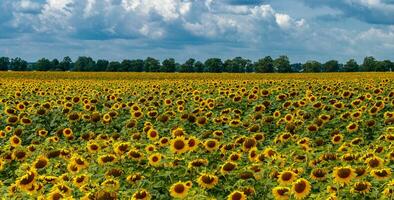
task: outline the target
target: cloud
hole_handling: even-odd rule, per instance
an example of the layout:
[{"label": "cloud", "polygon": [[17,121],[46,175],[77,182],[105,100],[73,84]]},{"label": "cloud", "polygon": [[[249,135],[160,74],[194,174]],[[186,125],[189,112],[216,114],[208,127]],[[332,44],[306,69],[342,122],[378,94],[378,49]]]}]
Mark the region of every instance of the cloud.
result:
[{"label": "cloud", "polygon": [[375,55],[389,58],[394,46],[393,32],[394,16],[394,2],[386,0],[304,0],[300,1],[286,0],[250,0],[246,1],[236,0],[127,0],[1,0],[0,5],[0,54],[11,56],[23,56],[32,61],[43,56],[56,57],[84,55],[117,59],[133,57],[155,56],[159,58],[174,57],[182,60],[189,57],[204,58],[211,56],[216,56],[225,58],[239,55],[254,59],[267,55],[277,56],[286,53],[294,62],[312,59],[326,60],[334,58],[344,60],[350,57],[361,58],[367,55]]},{"label": "cloud", "polygon": [[345,0],[347,1],[341,0],[302,0],[307,5],[313,7],[322,7],[327,6],[335,9],[341,11],[344,17],[349,17],[353,18],[372,24],[394,24],[394,2],[387,0]]}]

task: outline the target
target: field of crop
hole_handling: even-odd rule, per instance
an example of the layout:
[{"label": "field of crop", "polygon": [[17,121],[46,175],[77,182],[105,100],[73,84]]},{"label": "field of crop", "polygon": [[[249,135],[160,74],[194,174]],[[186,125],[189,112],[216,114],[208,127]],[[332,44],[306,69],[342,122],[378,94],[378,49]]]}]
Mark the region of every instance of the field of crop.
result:
[{"label": "field of crop", "polygon": [[394,199],[394,73],[268,74],[166,74],[141,73],[0,72],[0,192],[2,199],[97,199],[101,200],[122,199],[226,199],[230,200],[261,199]]}]

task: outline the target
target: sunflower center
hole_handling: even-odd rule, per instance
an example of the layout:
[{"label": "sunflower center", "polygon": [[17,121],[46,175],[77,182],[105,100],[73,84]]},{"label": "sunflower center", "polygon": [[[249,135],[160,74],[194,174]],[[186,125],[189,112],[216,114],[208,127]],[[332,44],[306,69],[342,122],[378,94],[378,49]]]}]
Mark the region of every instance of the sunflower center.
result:
[{"label": "sunflower center", "polygon": [[176,140],[174,143],[174,148],[178,150],[180,150],[184,148],[185,147],[185,143],[181,140]]},{"label": "sunflower center", "polygon": [[241,200],[242,198],[242,194],[238,192],[234,194],[233,194],[231,199],[234,200]]},{"label": "sunflower center", "polygon": [[341,168],[343,169],[339,169],[338,174],[339,177],[342,178],[346,178],[350,176],[351,172],[351,170],[347,168]]},{"label": "sunflower center", "polygon": [[291,179],[293,177],[292,173],[288,172],[284,172],[281,177],[282,180],[287,181]]},{"label": "sunflower center", "polygon": [[304,190],[305,192],[305,190],[307,186],[305,182],[303,181],[301,181],[295,184],[295,191],[298,193],[302,193]]},{"label": "sunflower center", "polygon": [[369,166],[373,168],[378,167],[380,163],[379,160],[374,158],[375,159],[372,159],[368,162]]},{"label": "sunflower center", "polygon": [[178,185],[175,185],[174,190],[176,193],[182,193],[186,190],[185,189],[184,185],[180,184],[176,184]]},{"label": "sunflower center", "polygon": [[358,191],[363,191],[367,189],[368,188],[367,184],[363,183],[358,183],[356,184],[354,189]]},{"label": "sunflower center", "polygon": [[207,184],[209,184],[213,182],[214,180],[214,178],[207,175],[202,177],[202,181]]}]

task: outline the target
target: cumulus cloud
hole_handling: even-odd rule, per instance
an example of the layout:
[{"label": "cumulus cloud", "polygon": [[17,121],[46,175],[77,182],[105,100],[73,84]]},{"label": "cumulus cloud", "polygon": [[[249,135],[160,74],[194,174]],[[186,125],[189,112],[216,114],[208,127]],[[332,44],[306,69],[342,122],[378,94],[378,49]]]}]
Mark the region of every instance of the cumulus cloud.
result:
[{"label": "cumulus cloud", "polygon": [[375,24],[394,24],[394,2],[386,0],[345,0],[347,1],[339,0],[332,0],[328,1],[324,0],[302,0],[307,5],[313,7],[322,7],[327,6],[333,8],[342,12],[343,16],[348,17],[354,18],[368,23]]},{"label": "cumulus cloud", "polygon": [[352,57],[361,57],[371,53],[386,55],[394,48],[393,29],[390,25],[394,24],[394,2],[386,0],[304,0],[295,2],[291,0],[251,0],[247,1],[237,0],[71,0],[0,0],[0,52],[12,56],[26,56],[34,59],[46,56],[80,55],[105,56],[116,58],[129,56],[130,51],[133,55],[169,56],[182,59],[192,56],[205,58],[210,56],[250,56],[256,58],[266,55],[275,55],[288,54],[294,60],[339,58]]}]

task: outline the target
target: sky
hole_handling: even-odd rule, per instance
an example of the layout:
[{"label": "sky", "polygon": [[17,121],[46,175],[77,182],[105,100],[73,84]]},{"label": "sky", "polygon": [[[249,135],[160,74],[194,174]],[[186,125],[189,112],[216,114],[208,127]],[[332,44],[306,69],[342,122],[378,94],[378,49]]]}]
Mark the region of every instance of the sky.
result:
[{"label": "sky", "polygon": [[387,59],[394,60],[394,0],[221,0],[0,0],[0,56],[20,57],[31,62],[43,57],[52,59],[67,56],[75,59],[79,56],[90,56],[95,59],[102,58],[112,60],[143,58],[150,56],[163,60],[172,57],[179,61],[183,61],[191,57],[201,60],[211,57],[218,57],[224,59],[240,56],[254,60],[269,55],[273,57],[287,54],[292,62],[304,62],[308,60],[317,60],[323,62],[334,58],[343,62],[353,57],[360,63],[365,56],[373,56],[379,60]]}]

